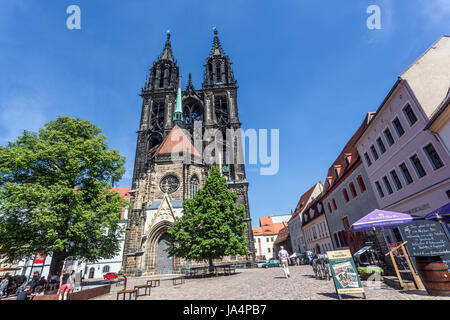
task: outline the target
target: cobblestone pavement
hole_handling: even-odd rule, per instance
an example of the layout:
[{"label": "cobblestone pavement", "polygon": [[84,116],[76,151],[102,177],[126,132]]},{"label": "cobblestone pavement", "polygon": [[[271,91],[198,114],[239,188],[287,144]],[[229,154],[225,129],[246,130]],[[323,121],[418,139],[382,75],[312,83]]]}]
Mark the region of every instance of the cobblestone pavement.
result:
[{"label": "cobblestone pavement", "polygon": [[[137,300],[262,300],[282,299],[287,300],[336,300],[337,298],[332,280],[315,280],[311,266],[290,266],[291,278],[285,279],[282,268],[256,269],[237,269],[238,273],[230,276],[220,276],[211,278],[189,279],[183,285],[173,286],[172,280],[162,280],[160,287],[152,288],[150,296],[140,296]],[[450,301],[450,297],[431,297],[423,290],[405,291],[395,290],[382,283],[379,289],[369,288],[364,280],[364,285],[367,299],[376,300],[423,300],[446,299]],[[128,278],[127,289],[133,289],[134,285],[145,284],[146,280],[157,277],[145,277],[140,278]],[[117,291],[123,289],[122,285],[118,288],[114,283],[111,287],[111,293],[97,298],[103,300],[115,300]],[[361,299],[360,293],[350,296],[344,295],[344,299]]]}]

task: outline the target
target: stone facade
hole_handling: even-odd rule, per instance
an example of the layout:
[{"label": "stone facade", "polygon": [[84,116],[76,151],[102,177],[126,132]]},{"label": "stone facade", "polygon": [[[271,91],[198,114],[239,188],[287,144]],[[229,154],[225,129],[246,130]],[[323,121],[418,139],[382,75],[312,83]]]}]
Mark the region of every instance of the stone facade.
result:
[{"label": "stone facade", "polygon": [[[167,227],[173,224],[174,218],[182,214],[181,202],[192,197],[204,184],[211,166],[218,166],[227,179],[229,187],[238,195],[237,203],[245,206],[246,212],[247,233],[249,257],[226,257],[225,261],[240,260],[254,263],[255,251],[249,208],[248,190],[243,159],[237,101],[237,83],[232,72],[230,58],[225,55],[220,43],[216,29],[214,35],[213,47],[205,65],[204,79],[201,90],[196,90],[192,83],[190,74],[186,89],[181,92],[180,72],[172,52],[169,32],[163,52],[153,64],[141,94],[143,100],[140,125],[138,133],[135,162],[131,195],[132,208],[127,229],[122,269],[125,273],[149,275],[162,272],[162,265],[173,264],[167,269],[173,272],[178,272],[186,265],[185,261],[164,256],[162,239],[167,236]],[[177,159],[173,153],[162,151],[173,147],[173,142],[167,141],[175,128],[181,129],[189,144],[190,152],[176,151],[182,155]],[[227,141],[212,157],[213,161],[206,161],[207,146],[218,141]],[[227,133],[230,129],[235,130],[235,134],[231,140],[227,140]],[[206,138],[205,131],[216,133],[213,137]],[[230,153],[226,146],[232,146]]]}]

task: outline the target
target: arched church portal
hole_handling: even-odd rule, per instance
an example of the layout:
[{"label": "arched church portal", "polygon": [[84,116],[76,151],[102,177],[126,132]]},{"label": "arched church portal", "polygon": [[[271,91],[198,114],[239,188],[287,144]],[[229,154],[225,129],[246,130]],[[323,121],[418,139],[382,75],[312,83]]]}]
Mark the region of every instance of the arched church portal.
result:
[{"label": "arched church portal", "polygon": [[167,231],[167,227],[172,225],[172,223],[165,220],[161,221],[154,226],[150,232],[147,241],[147,248],[146,269],[151,269],[155,270],[157,274],[169,274],[173,273],[174,269],[174,258],[169,256],[168,252],[165,250],[169,247],[164,241],[170,241],[170,237]]},{"label": "arched church portal", "polygon": [[166,250],[168,246],[165,241],[170,241],[170,237],[168,233],[164,233],[159,239],[158,241],[157,250],[157,266],[156,264],[158,274],[172,274],[173,272],[173,258],[169,256]]}]

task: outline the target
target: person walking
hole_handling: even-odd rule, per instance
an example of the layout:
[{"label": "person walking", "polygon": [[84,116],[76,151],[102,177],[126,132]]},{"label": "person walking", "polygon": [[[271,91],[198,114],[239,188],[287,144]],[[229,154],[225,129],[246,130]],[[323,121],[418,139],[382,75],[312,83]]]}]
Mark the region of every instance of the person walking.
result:
[{"label": "person walking", "polygon": [[288,264],[289,254],[286,250],[285,251],[283,246],[280,246],[280,250],[278,254],[279,259],[281,260],[281,264],[283,268],[284,273],[286,278],[290,277],[290,274]]},{"label": "person walking", "polygon": [[56,289],[57,282],[57,278],[58,278],[56,274],[52,274],[54,275],[51,275],[50,280],[50,290],[52,291]]},{"label": "person walking", "polygon": [[59,291],[58,289],[59,296],[59,300],[69,300],[67,299],[68,297],[67,296],[73,285],[72,282],[72,278],[68,272],[64,269],[61,273]]}]

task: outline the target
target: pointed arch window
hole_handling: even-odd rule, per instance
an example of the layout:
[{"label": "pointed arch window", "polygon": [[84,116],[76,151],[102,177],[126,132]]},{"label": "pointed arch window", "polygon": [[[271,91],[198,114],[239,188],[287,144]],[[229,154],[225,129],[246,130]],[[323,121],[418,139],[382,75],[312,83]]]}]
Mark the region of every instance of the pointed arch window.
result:
[{"label": "pointed arch window", "polygon": [[197,177],[195,176],[193,176],[190,180],[190,198],[193,199],[195,195],[198,191],[198,186],[199,182]]}]

